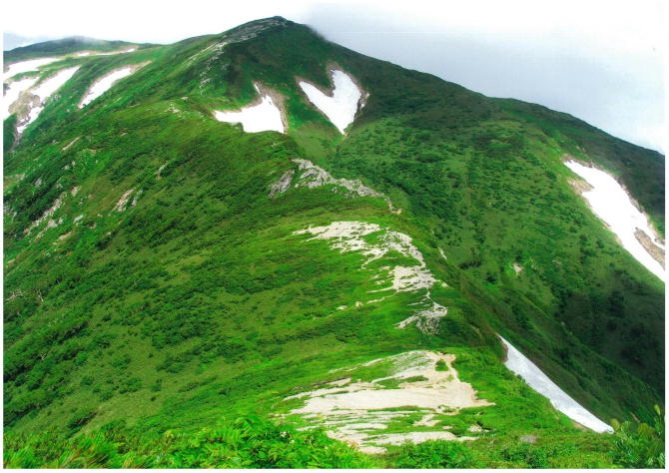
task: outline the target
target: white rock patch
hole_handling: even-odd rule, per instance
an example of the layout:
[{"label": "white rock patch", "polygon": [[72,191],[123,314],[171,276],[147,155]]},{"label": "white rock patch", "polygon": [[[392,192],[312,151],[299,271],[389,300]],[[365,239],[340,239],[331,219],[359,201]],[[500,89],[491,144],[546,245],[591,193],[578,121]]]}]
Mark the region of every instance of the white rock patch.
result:
[{"label": "white rock patch", "polygon": [[79,68],[78,66],[59,71],[51,77],[43,81],[28,92],[37,97],[38,101],[38,105],[32,107],[29,110],[27,119],[22,121],[17,128],[18,133],[22,133],[28,125],[36,120],[44,108],[46,100],[55,92],[63,86],[77,71]]},{"label": "white rock patch", "polygon": [[[331,248],[344,252],[359,252],[366,258],[363,267],[374,261],[382,258],[392,252],[396,252],[405,257],[413,258],[418,263],[411,266],[385,266],[381,268],[382,273],[372,279],[379,279],[378,284],[390,283],[390,285],[370,292],[384,292],[391,291],[395,293],[414,292],[424,289],[428,290],[428,294],[422,299],[421,304],[430,304],[429,308],[418,311],[413,315],[399,324],[398,328],[402,329],[413,323],[425,333],[435,333],[438,327],[438,320],[447,315],[447,309],[433,301],[429,294],[430,288],[438,281],[427,267],[422,254],[413,244],[409,236],[395,231],[383,229],[377,224],[352,221],[338,221],[326,226],[312,227],[294,232],[295,235],[309,234],[314,236],[310,240],[328,240]],[[380,233],[375,243],[368,242],[365,237],[376,233]]]},{"label": "white rock patch", "polygon": [[[285,133],[285,128],[283,123],[281,110],[274,102],[273,98],[268,94],[262,95],[259,103],[245,107],[237,111],[214,111],[214,117],[219,121],[229,123],[241,123],[243,130],[248,133],[254,133],[266,131],[277,131],[281,133]],[[259,94],[261,93],[257,84],[253,86]]]},{"label": "white rock patch", "polygon": [[563,413],[573,420],[586,427],[596,432],[613,432],[612,428],[600,420],[579,404],[552,381],[533,363],[501,336],[499,337],[507,350],[507,360],[504,364],[510,370],[521,377],[536,391],[549,399],[552,405],[559,411]]},{"label": "white rock patch", "polygon": [[572,170],[591,185],[593,189],[584,191],[582,195],[588,202],[594,213],[609,226],[618,238],[622,246],[636,259],[664,282],[665,272],[661,264],[650,255],[635,236],[637,229],[645,233],[650,237],[658,248],[664,249],[651,226],[646,215],[639,211],[621,185],[609,174],[593,167],[589,167],[575,161],[568,161],[564,163]]},{"label": "white rock patch", "polygon": [[403,329],[410,325],[415,323],[419,330],[420,330],[424,333],[436,333],[438,327],[439,319],[446,317],[449,309],[435,302],[432,302],[432,307],[420,311],[401,322],[397,326],[398,328]]},{"label": "white rock patch", "polygon": [[[383,257],[390,252],[394,251],[417,260],[421,268],[425,266],[424,258],[418,249],[413,245],[410,236],[391,230],[384,230],[378,224],[352,221],[338,221],[326,226],[314,227],[294,232],[294,234],[310,234],[315,236],[311,239],[319,239],[332,240],[331,247],[342,252],[359,251],[367,257],[366,264]],[[363,237],[381,231],[385,232],[380,237],[378,243],[368,243]],[[398,271],[400,277],[406,276],[402,271]]]},{"label": "white rock patch", "polygon": [[324,169],[305,159],[293,159],[292,161],[298,165],[297,176],[295,180],[296,171],[292,170],[288,171],[275,183],[270,187],[270,197],[273,198],[286,192],[292,186],[296,188],[302,187],[313,188],[323,187],[329,185],[334,186],[336,192],[343,192],[349,197],[375,197],[384,199],[392,212],[401,213],[393,205],[389,198],[382,193],[364,185],[358,178],[354,180],[342,178],[335,178]]},{"label": "white rock patch", "polygon": [[120,198],[115,205],[113,209],[114,211],[121,212],[127,209],[128,204],[130,197],[134,191],[134,187],[124,192],[124,193]]},{"label": "white rock patch", "polygon": [[52,216],[61,206],[67,194],[63,193],[55,200],[51,207],[44,212],[42,216],[35,221],[25,230],[25,234],[29,234],[33,229],[37,227],[44,221]]},{"label": "white rock patch", "polygon": [[310,83],[303,81],[299,81],[300,86],[309,99],[339,130],[344,135],[345,129],[352,123],[358,110],[362,105],[362,93],[350,76],[340,70],[331,70],[331,76],[334,87],[331,95],[326,94]]},{"label": "white rock patch", "polygon": [[[412,424],[416,427],[436,427],[439,421],[433,419],[436,414],[453,415],[460,409],[470,407],[483,407],[493,405],[487,401],[476,397],[476,392],[469,383],[462,382],[452,365],[455,359],[455,355],[435,353],[428,351],[414,351],[372,361],[360,366],[370,366],[381,362],[392,363],[393,372],[390,376],[367,382],[360,381],[353,383],[333,382],[327,387],[291,396],[285,399],[305,399],[305,405],[291,411],[316,424],[322,423],[331,437],[350,442],[362,450],[371,453],[382,453],[386,450],[380,445],[399,444],[409,441],[417,443],[435,439],[452,440],[467,440],[475,437],[459,437],[441,427],[431,431],[382,434],[389,422],[400,420],[416,410],[397,410],[403,407],[419,408],[424,413],[423,422]],[[392,380],[398,383],[396,388],[386,388],[382,382]],[[437,372],[436,367],[438,361],[443,361],[446,370]]]},{"label": "white rock patch", "polygon": [[131,75],[137,70],[136,66],[128,66],[114,70],[93,83],[86,93],[79,106],[80,109],[84,107],[102,95],[112,87],[116,83],[122,79]]}]

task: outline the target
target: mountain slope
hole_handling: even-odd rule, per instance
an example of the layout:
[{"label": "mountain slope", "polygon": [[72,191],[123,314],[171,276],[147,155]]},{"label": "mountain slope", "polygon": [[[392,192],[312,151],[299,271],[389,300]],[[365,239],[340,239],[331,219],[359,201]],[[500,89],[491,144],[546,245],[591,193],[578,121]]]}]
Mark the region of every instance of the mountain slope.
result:
[{"label": "mountain slope", "polygon": [[[50,425],[64,431],[93,430],[119,418],[146,432],[180,429],[191,431],[214,423],[219,416],[252,409],[312,427],[307,393],[329,384],[360,398],[369,389],[396,395],[411,389],[447,390],[474,390],[478,404],[418,405],[398,415],[396,403],[356,430],[348,419],[330,419],[330,432],[370,450],[392,449],[392,439],[474,437],[481,446],[490,437],[586,435],[502,365],[505,354],[498,333],[533,360],[560,387],[603,420],[647,416],[664,392],[664,284],[626,252],[573,188],[575,176],[563,163],[570,156],[616,174],[656,223],[664,220],[664,158],[612,138],[574,119],[529,104],[490,99],[434,77],[368,58],[323,40],[308,28],[276,17],[247,24],[222,34],[189,39],[169,46],[152,46],[117,54],[68,57],[14,77],[13,81],[32,79],[36,88],[65,70],[77,68],[69,80],[44,100],[29,87],[9,111],[4,130],[11,144],[5,157],[5,423],[12,432],[36,432]],[[272,131],[250,132],[247,112],[261,106],[274,115]],[[90,103],[81,102],[95,84],[126,67],[130,70]],[[336,70],[348,78],[360,95],[337,95]],[[337,102],[356,105],[354,116],[333,122]],[[416,368],[402,364],[407,353],[424,353]],[[218,111],[241,126],[216,120]],[[53,45],[40,49],[72,54]]]}]

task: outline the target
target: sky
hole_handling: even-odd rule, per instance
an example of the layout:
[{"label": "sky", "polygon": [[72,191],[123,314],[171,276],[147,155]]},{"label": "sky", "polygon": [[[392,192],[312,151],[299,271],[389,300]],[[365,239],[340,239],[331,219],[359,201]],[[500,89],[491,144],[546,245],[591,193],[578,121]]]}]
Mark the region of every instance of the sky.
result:
[{"label": "sky", "polygon": [[667,145],[665,80],[667,14],[669,7],[664,0],[412,0],[408,1],[368,0],[326,2],[311,0],[245,1],[193,0],[186,2],[159,2],[144,0],[87,1],[83,0],[15,0],[2,5],[2,27],[9,44],[14,35],[42,40],[77,35],[101,39],[137,42],[170,43],[193,36],[219,33],[247,21],[277,15],[312,26],[328,39],[361,53],[435,75],[489,96],[517,98],[571,114],[613,135],[642,146],[664,152]]}]

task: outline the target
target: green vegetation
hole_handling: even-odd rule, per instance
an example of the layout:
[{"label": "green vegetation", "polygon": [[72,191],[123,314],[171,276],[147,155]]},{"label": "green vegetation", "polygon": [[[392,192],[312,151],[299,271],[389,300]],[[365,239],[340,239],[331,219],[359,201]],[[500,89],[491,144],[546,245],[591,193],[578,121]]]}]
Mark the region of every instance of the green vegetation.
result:
[{"label": "green vegetation", "polygon": [[613,425],[615,431],[614,444],[615,448],[613,454],[615,464],[619,465],[625,468],[665,468],[665,418],[659,406],[655,406],[656,417],[651,425],[638,421],[633,424],[629,420],[622,423],[614,420]]},{"label": "green vegetation", "polygon": [[41,435],[8,434],[5,438],[4,467],[9,468],[260,468],[370,468],[380,465],[375,460],[360,453],[345,444],[331,440],[321,431],[300,432],[288,425],[278,425],[251,415],[199,431],[193,435],[174,434],[170,431],[148,437],[135,432],[129,432],[122,421],[110,423],[102,427],[99,431],[74,438],[66,439],[52,431]]},{"label": "green vegetation", "polygon": [[[649,407],[662,402],[664,387],[664,285],[626,253],[570,187],[571,174],[561,162],[566,154],[593,161],[617,175],[663,231],[664,161],[658,155],[612,138],[570,117],[521,102],[490,99],[439,79],[374,60],[325,41],[306,27],[275,19],[165,46],[147,46],[128,54],[71,58],[45,67],[49,72],[76,64],[82,66],[15,142],[16,115],[5,120],[4,309],[4,461],[6,467],[300,467],[425,467],[597,467],[659,464],[658,443],[663,436]],[[458,436],[469,436],[473,425],[480,429],[471,442],[391,446],[384,455],[366,456],[317,430],[297,430],[305,421],[295,414],[278,421],[303,401],[285,397],[314,389],[358,365],[353,377],[368,382],[390,374],[391,365],[363,363],[412,350],[436,350],[455,355],[458,375],[494,406],[438,415],[435,420]],[[366,221],[410,236],[434,276],[448,285],[434,284],[428,296],[449,310],[433,334],[396,326],[414,314],[429,292],[378,292],[385,265],[413,265],[414,259],[395,253],[369,264],[360,252],[341,252],[296,231],[337,221]],[[599,435],[581,430],[504,367],[499,332],[538,364],[560,386],[602,419],[621,418],[617,436]],[[371,96],[345,138],[300,94],[296,76],[328,88],[327,66],[335,63],[354,76]],[[239,126],[215,122],[212,110],[238,107],[254,100],[253,81],[260,81],[284,97],[290,132],[246,134]],[[388,196],[401,213],[392,213],[383,198],[353,198],[328,188],[293,187],[272,199],[268,189],[287,171],[295,168],[294,158],[309,159],[338,178],[357,179]],[[82,110],[76,106],[96,78],[118,67],[146,62],[145,66]],[[45,44],[5,53],[5,61],[94,49],[90,44]],[[413,431],[421,411],[388,425],[390,433]],[[653,427],[632,428],[633,415]],[[120,45],[106,42],[99,50],[117,50]],[[399,383],[391,379],[382,386],[393,390]]]},{"label": "green vegetation", "polygon": [[83,37],[70,37],[62,39],[33,44],[29,46],[19,47],[12,50],[3,52],[3,56],[6,63],[32,59],[37,58],[69,54],[84,50],[88,51],[107,52],[114,51],[132,46],[135,44],[121,41],[107,41]]}]

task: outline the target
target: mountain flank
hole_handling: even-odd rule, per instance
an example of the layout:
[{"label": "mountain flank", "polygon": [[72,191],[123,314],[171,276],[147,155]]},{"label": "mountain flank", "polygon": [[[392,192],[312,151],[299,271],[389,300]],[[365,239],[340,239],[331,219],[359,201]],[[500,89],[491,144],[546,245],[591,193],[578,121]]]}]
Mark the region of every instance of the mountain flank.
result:
[{"label": "mountain flank", "polygon": [[[606,134],[573,117],[521,101],[489,98],[442,79],[371,58],[329,42],[306,26],[276,17],[248,23],[221,34],[188,39],[168,46],[70,39],[5,52],[4,96],[4,374],[5,466],[31,467],[597,467],[632,466],[616,451],[613,419],[656,425],[664,392],[664,157]],[[625,199],[636,212],[620,231],[598,211],[594,197]],[[656,434],[643,457],[658,467],[660,440]]]}]

